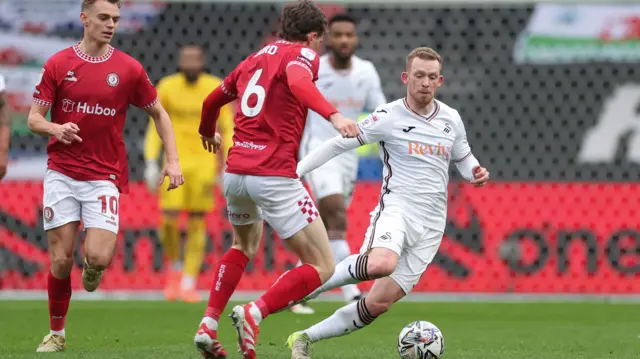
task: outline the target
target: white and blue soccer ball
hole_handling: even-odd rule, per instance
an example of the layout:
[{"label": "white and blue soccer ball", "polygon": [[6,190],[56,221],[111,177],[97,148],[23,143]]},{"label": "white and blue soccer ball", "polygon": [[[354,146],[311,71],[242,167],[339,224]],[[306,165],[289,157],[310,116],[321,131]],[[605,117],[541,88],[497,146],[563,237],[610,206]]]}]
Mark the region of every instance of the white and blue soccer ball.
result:
[{"label": "white and blue soccer ball", "polygon": [[398,338],[398,349],[400,356],[404,359],[437,359],[443,357],[445,346],[443,334],[438,327],[431,323],[426,321],[415,321],[405,326],[401,331]]}]

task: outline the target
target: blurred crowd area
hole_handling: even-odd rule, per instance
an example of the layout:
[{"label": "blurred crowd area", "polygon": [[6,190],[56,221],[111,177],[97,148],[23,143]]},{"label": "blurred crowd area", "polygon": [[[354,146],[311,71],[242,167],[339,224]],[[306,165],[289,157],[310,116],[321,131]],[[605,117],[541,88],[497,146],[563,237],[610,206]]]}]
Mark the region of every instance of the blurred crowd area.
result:
[{"label": "blurred crowd area", "polygon": [[[454,171],[451,175],[449,223],[440,254],[415,291],[610,293],[640,293],[640,228],[638,224],[640,157],[640,5],[590,4],[492,4],[475,2],[450,7],[426,2],[409,5],[350,5],[347,1],[321,5],[328,16],[343,11],[357,17],[360,40],[357,55],[375,63],[389,101],[405,96],[400,76],[407,53],[416,46],[431,46],[444,57],[444,85],[439,91],[439,99],[459,110],[476,157],[491,171],[493,183],[481,189],[465,185]],[[44,289],[48,261],[41,214],[42,178],[46,166],[45,139],[30,134],[25,123],[33,89],[46,58],[81,39],[78,1],[36,1],[0,0],[0,72],[6,79],[13,124],[8,177],[0,183],[0,289]],[[113,45],[140,60],[154,83],[177,70],[177,57],[180,46],[193,43],[204,48],[207,72],[222,78],[228,74],[242,59],[275,37],[282,3],[236,3],[127,2],[122,9],[122,20]],[[125,131],[133,189],[121,202],[121,239],[110,275],[105,278],[103,289],[161,289],[162,252],[157,235],[159,216],[157,197],[142,184],[144,167],[143,148],[148,119],[142,111],[131,108]],[[381,168],[375,146],[359,149],[360,165],[354,200],[349,210],[348,239],[353,250],[358,249],[378,198]],[[252,263],[242,289],[261,289],[298,261],[282,241],[267,229],[261,252]],[[203,272],[210,271],[212,264],[231,243],[230,227],[226,220],[224,200],[215,189],[216,209],[207,215],[209,239]],[[208,286],[205,275],[200,287]]]}]

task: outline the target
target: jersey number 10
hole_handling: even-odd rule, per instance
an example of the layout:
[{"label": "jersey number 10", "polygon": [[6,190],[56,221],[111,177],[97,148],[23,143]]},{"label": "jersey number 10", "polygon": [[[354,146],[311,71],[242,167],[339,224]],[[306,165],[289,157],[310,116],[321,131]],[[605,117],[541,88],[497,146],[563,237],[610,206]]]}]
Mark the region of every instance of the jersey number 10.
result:
[{"label": "jersey number 10", "polygon": [[[265,99],[266,95],[265,88],[257,84],[258,81],[264,69],[258,69],[251,78],[242,96],[241,103],[241,110],[244,116],[249,117],[254,117],[258,115],[262,109]],[[256,102],[254,106],[250,106],[248,102],[249,98],[254,93],[257,97]]]}]

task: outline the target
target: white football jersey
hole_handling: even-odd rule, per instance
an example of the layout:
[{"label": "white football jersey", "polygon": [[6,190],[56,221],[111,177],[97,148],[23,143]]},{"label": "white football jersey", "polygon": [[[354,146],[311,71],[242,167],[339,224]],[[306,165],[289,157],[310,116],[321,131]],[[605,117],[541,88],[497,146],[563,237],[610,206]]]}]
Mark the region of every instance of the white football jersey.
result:
[{"label": "white football jersey", "polygon": [[[364,112],[370,112],[387,101],[382,91],[380,79],[373,63],[352,55],[351,69],[345,70],[336,70],[330,63],[330,58],[327,54],[321,56],[316,86],[325,98],[345,116],[355,120]],[[309,110],[305,130],[305,136],[314,141],[323,142],[339,135],[331,123],[313,111]]]},{"label": "white football jersey", "polygon": [[379,143],[380,156],[384,164],[382,189],[377,210],[384,210],[384,206],[399,208],[406,218],[438,231],[444,231],[446,225],[448,173],[450,161],[459,162],[472,155],[467,138],[465,128],[460,116],[456,110],[439,101],[434,102],[433,112],[427,116],[420,115],[410,109],[404,98],[379,107],[359,124],[361,133],[358,138],[360,144]]},{"label": "white football jersey", "polygon": [[0,92],[1,92],[6,90],[6,86],[5,81],[3,75],[0,74]]}]

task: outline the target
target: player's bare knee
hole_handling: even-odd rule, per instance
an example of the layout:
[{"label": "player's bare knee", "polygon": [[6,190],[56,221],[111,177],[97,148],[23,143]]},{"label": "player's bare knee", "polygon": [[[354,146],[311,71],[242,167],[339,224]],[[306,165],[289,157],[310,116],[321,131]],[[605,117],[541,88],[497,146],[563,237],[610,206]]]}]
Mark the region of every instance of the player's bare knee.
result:
[{"label": "player's bare knee", "polygon": [[67,277],[70,275],[73,265],[73,259],[72,255],[69,255],[61,253],[54,254],[53,253],[51,257],[51,271],[54,277],[62,279]]},{"label": "player's bare knee", "polygon": [[327,281],[333,276],[335,268],[335,264],[334,264],[333,260],[327,260],[326,262],[319,266],[314,266],[318,272],[321,283],[325,283]]},{"label": "player's bare knee", "polygon": [[[327,214],[326,226],[328,231],[330,240],[337,239],[343,239],[345,230],[346,232],[347,223],[346,212],[344,208],[332,208]],[[341,235],[341,238],[333,238],[337,235]]]},{"label": "player's bare knee", "polygon": [[383,314],[388,311],[394,302],[388,298],[367,297],[365,300],[365,304],[369,312],[372,316],[377,317]]},{"label": "player's bare knee", "polygon": [[392,274],[395,270],[397,263],[398,258],[396,254],[389,250],[384,249],[382,250],[376,250],[372,251],[368,254],[367,269],[367,273],[370,278],[380,278],[388,276]]},{"label": "player's bare knee", "polygon": [[243,253],[250,259],[254,258],[257,253],[258,247],[257,245],[244,245],[234,240],[234,242],[232,246],[232,248],[240,251]]},{"label": "player's bare knee", "polygon": [[112,253],[93,253],[89,254],[86,254],[86,261],[93,267],[98,270],[103,270],[108,267],[111,261],[112,257]]}]

